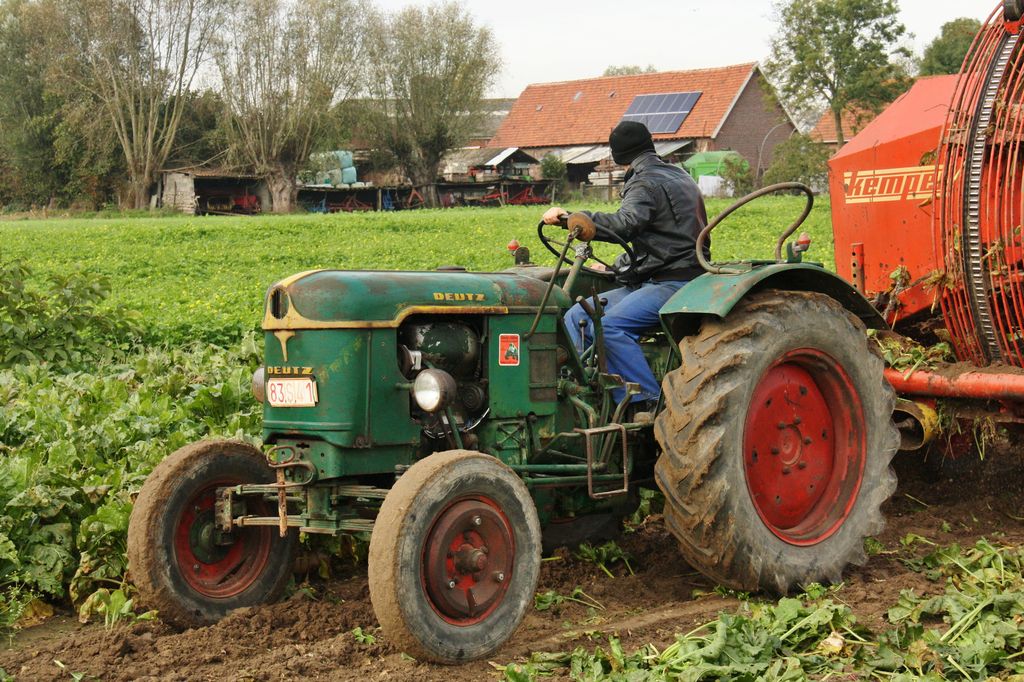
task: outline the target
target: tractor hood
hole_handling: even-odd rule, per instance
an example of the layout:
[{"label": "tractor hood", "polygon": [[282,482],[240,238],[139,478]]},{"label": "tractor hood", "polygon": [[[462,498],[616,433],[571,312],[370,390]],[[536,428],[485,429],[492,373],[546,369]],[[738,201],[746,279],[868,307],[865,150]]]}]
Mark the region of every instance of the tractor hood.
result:
[{"label": "tractor hood", "polygon": [[[414,314],[504,314],[512,312],[535,312],[549,283],[531,277],[502,273],[473,273],[461,271],[419,272],[318,270],[298,274],[276,283],[267,292],[263,330],[397,327],[408,316]],[[570,304],[569,298],[556,286],[548,301],[548,307],[566,309]]]}]

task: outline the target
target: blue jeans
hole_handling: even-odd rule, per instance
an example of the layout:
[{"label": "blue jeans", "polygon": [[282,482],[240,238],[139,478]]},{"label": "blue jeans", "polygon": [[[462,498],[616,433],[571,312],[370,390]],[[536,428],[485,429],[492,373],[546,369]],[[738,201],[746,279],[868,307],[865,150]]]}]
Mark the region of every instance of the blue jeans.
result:
[{"label": "blue jeans", "polygon": [[[656,400],[660,395],[660,387],[639,345],[639,338],[643,333],[659,326],[659,311],[672,295],[684,285],[686,281],[650,281],[638,286],[634,285],[611,290],[598,295],[607,300],[601,320],[607,357],[607,372],[621,376],[624,381],[639,383],[642,393],[633,396],[632,401]],[[592,343],[592,322],[581,306],[577,303],[566,313],[564,321],[576,349],[584,348]],[[624,387],[611,391],[615,400],[620,401],[626,396]]]}]

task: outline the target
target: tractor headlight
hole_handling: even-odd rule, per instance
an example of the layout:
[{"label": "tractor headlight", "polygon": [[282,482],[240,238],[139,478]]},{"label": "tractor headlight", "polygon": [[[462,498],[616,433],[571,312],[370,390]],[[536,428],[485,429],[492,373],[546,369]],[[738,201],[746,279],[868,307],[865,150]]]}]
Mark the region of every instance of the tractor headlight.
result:
[{"label": "tractor headlight", "polygon": [[253,394],[257,401],[261,403],[265,402],[265,369],[261,366],[253,375],[251,383],[251,389]]},{"label": "tractor headlight", "polygon": [[457,388],[454,378],[445,371],[437,369],[425,369],[417,375],[413,385],[413,395],[420,408],[427,412],[436,412],[445,408],[456,394]]}]

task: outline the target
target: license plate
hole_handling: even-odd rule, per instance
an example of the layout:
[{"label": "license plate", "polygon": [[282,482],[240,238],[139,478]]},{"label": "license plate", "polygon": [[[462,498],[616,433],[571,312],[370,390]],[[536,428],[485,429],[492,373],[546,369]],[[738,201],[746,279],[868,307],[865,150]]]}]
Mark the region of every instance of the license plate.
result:
[{"label": "license plate", "polygon": [[272,378],[267,381],[267,396],[269,404],[274,407],[314,407],[318,401],[317,387],[313,378],[306,378]]}]

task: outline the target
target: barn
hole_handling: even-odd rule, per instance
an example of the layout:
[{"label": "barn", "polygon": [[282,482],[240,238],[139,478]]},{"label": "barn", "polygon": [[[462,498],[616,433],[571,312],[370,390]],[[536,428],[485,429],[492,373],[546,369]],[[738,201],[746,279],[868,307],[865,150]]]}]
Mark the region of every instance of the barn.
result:
[{"label": "barn", "polygon": [[739,153],[760,173],[770,164],[774,147],[796,130],[796,126],[772,94],[772,89],[756,62],[716,68],[606,77],[530,85],[522,92],[489,145],[492,149],[517,147],[538,160],[551,153],[566,163],[571,183],[602,178],[601,170],[616,179],[607,142],[610,131],[623,119],[644,122],[652,132],[659,155],[677,161],[699,152],[732,150]]}]

